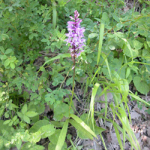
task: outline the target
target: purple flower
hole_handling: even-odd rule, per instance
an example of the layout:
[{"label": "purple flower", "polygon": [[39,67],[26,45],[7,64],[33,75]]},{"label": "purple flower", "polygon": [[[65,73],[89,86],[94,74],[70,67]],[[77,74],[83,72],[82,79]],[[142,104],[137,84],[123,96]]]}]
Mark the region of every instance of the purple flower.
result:
[{"label": "purple flower", "polygon": [[80,27],[80,23],[83,21],[77,17],[79,17],[79,14],[77,10],[75,10],[74,13],[74,19],[71,15],[70,18],[70,19],[74,21],[69,21],[67,22],[68,26],[67,25],[68,31],[69,33],[65,35],[69,38],[65,40],[67,43],[68,44],[70,44],[70,48],[69,49],[71,53],[72,58],[74,59],[80,55],[81,53],[82,51],[83,53],[83,47],[85,46],[84,43],[85,41],[84,36],[83,32],[84,34],[85,29]]}]

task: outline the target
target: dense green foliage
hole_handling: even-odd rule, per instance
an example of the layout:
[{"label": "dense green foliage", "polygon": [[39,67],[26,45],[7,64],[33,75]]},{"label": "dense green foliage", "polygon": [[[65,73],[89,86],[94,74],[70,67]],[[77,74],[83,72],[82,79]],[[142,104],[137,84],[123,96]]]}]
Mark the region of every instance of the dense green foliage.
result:
[{"label": "dense green foliage", "polygon": [[[68,126],[72,125],[76,128],[79,138],[86,138],[91,139],[98,134],[102,137],[101,133],[105,130],[97,126],[93,116],[99,117],[112,123],[115,129],[120,147],[123,150],[123,145],[120,139],[119,131],[124,133],[124,138],[129,140],[132,146],[138,149],[134,135],[131,131],[128,118],[125,112],[128,111],[128,94],[133,100],[137,100],[148,105],[148,103],[132,93],[129,89],[129,85],[133,85],[136,89],[138,94],[148,94],[150,89],[150,9],[148,1],[140,0],[141,8],[140,12],[135,11],[135,7],[125,12],[123,8],[125,4],[124,0],[107,1],[85,0],[56,0],[58,1],[50,0],[1,0],[0,5],[0,103],[0,149],[3,150],[13,147],[23,150],[43,150],[44,146],[36,144],[42,139],[49,138],[49,150],[67,149],[67,144],[64,143]],[[86,45],[85,50],[78,59],[76,63],[75,84],[81,86],[84,93],[84,99],[91,98],[89,115],[84,112],[80,118],[76,116],[77,112],[74,108],[74,104],[70,103],[73,71],[72,70],[72,61],[65,41],[67,30],[66,31],[67,22],[73,14],[74,10],[78,10],[82,19],[82,25],[87,30],[85,31]],[[105,110],[101,112],[94,112],[94,98],[104,94],[106,98]],[[114,103],[107,104],[107,93],[109,89],[113,93]],[[53,114],[50,120],[44,113],[45,109],[45,105],[49,106]],[[113,121],[117,115],[122,124],[122,128]],[[108,105],[114,114],[113,119],[108,115],[107,110]],[[92,88],[92,96],[87,90]],[[74,95],[77,98],[76,92]]]}]

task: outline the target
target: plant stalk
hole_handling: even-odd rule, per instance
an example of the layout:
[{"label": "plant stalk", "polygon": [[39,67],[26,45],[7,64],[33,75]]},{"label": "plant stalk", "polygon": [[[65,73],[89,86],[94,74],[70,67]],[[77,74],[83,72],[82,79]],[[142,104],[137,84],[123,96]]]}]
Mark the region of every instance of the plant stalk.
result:
[{"label": "plant stalk", "polygon": [[74,93],[75,81],[74,83],[75,79],[75,55],[73,58],[73,81],[72,92],[72,96],[70,102],[70,109],[71,111],[72,102]]}]

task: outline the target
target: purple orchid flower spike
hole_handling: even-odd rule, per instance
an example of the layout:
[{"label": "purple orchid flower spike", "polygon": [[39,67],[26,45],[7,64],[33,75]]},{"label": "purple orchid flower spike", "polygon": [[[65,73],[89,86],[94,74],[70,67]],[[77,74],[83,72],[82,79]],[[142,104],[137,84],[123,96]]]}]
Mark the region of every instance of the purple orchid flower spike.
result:
[{"label": "purple orchid flower spike", "polygon": [[83,32],[84,34],[85,29],[80,27],[80,23],[83,21],[77,17],[79,17],[79,14],[77,10],[75,10],[74,13],[74,18],[71,16],[70,15],[70,19],[74,21],[68,21],[68,27],[67,25],[68,31],[69,33],[65,35],[68,37],[65,41],[68,43],[66,44],[70,44],[70,48],[69,49],[73,60],[75,60],[75,58],[79,56],[81,53],[82,52],[84,51],[83,48],[85,46],[84,43],[85,41],[84,36]]}]

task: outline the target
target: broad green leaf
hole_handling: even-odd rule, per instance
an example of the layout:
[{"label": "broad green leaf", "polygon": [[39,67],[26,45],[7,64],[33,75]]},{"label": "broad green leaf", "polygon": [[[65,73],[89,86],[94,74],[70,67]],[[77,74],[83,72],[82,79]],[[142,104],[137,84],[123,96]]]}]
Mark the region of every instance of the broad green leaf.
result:
[{"label": "broad green leaf", "polygon": [[6,120],[5,122],[4,120],[4,125],[7,124],[9,124],[11,120]]},{"label": "broad green leaf", "polygon": [[16,146],[18,150],[21,148],[22,140],[21,139],[17,139]]},{"label": "broad green leaf", "polygon": [[137,40],[132,40],[134,41],[131,41],[133,45],[134,49],[138,50],[142,48],[143,44],[144,43],[142,43]]},{"label": "broad green leaf", "polygon": [[96,33],[93,33],[89,34],[88,38],[92,39],[93,38],[98,37],[98,34]]},{"label": "broad green leaf", "polygon": [[28,142],[24,144],[23,145],[21,148],[21,150],[45,150],[45,147],[40,145],[36,145],[32,143]]},{"label": "broad green leaf", "polygon": [[5,55],[0,55],[0,59],[3,60],[7,59],[8,57]]},{"label": "broad green leaf", "polygon": [[42,134],[42,138],[45,138],[50,136],[55,133],[56,128],[55,130],[54,125],[50,124],[43,126],[40,128],[40,130]]},{"label": "broad green leaf", "polygon": [[103,12],[102,17],[101,19],[103,23],[108,24],[109,24],[109,17],[107,13],[105,12]]},{"label": "broad green leaf", "polygon": [[12,52],[12,49],[7,49],[5,52],[5,54],[8,54]]},{"label": "broad green leaf", "polygon": [[51,143],[55,145],[57,144],[58,138],[60,134],[61,130],[62,129],[56,129],[54,134],[53,134],[49,136],[48,137]]},{"label": "broad green leaf", "polygon": [[5,51],[5,50],[3,46],[0,46],[0,49],[4,55]]},{"label": "broad green leaf", "polygon": [[27,111],[27,104],[24,104],[24,105],[21,110],[22,114],[25,114]]},{"label": "broad green leaf", "polygon": [[30,139],[29,139],[31,143],[36,143],[40,141],[42,137],[41,137],[43,133],[42,134],[41,130],[36,131],[38,132],[31,133]]},{"label": "broad green leaf", "polygon": [[133,50],[130,45],[128,41],[126,41],[128,40],[124,38],[120,38],[124,41],[124,45],[123,50],[126,55],[133,58]]},{"label": "broad green leaf", "polygon": [[37,132],[41,127],[49,124],[49,121],[47,120],[41,120],[37,122],[28,130],[33,133],[33,132]]},{"label": "broad green leaf", "polygon": [[68,120],[66,120],[66,122],[64,124],[59,136],[55,150],[61,150],[64,144],[67,132],[68,124]]},{"label": "broad green leaf", "polygon": [[59,103],[61,104],[57,104],[54,108],[54,118],[56,121],[60,121],[64,116],[68,118],[69,117],[69,113],[73,113],[73,111],[70,107],[69,109],[69,105],[64,103]]},{"label": "broad green leaf", "polygon": [[33,111],[29,111],[24,114],[29,117],[33,117],[39,114]]},{"label": "broad green leaf", "polygon": [[13,70],[15,68],[15,64],[14,63],[10,63],[10,66]]},{"label": "broad green leaf", "polygon": [[22,120],[23,118],[23,114],[19,112],[17,112],[17,114]]},{"label": "broad green leaf", "polygon": [[140,76],[137,76],[133,78],[133,81],[136,88],[139,92],[143,94],[147,94],[148,93],[150,89],[148,84],[142,79],[141,78]]},{"label": "broad green leaf", "polygon": [[23,117],[23,120],[29,124],[30,124],[30,121],[29,116],[28,118],[25,114]]},{"label": "broad green leaf", "polygon": [[95,133],[91,130],[89,126],[88,126],[77,116],[73,114],[70,114],[70,118],[71,117],[79,124],[88,132],[95,137],[97,137]]},{"label": "broad green leaf", "polygon": [[2,35],[2,40],[10,39],[8,38],[10,37],[6,34],[2,34],[1,37]]},{"label": "broad green leaf", "polygon": [[4,63],[5,68],[6,67],[10,64],[10,60],[8,59],[6,59]]}]

